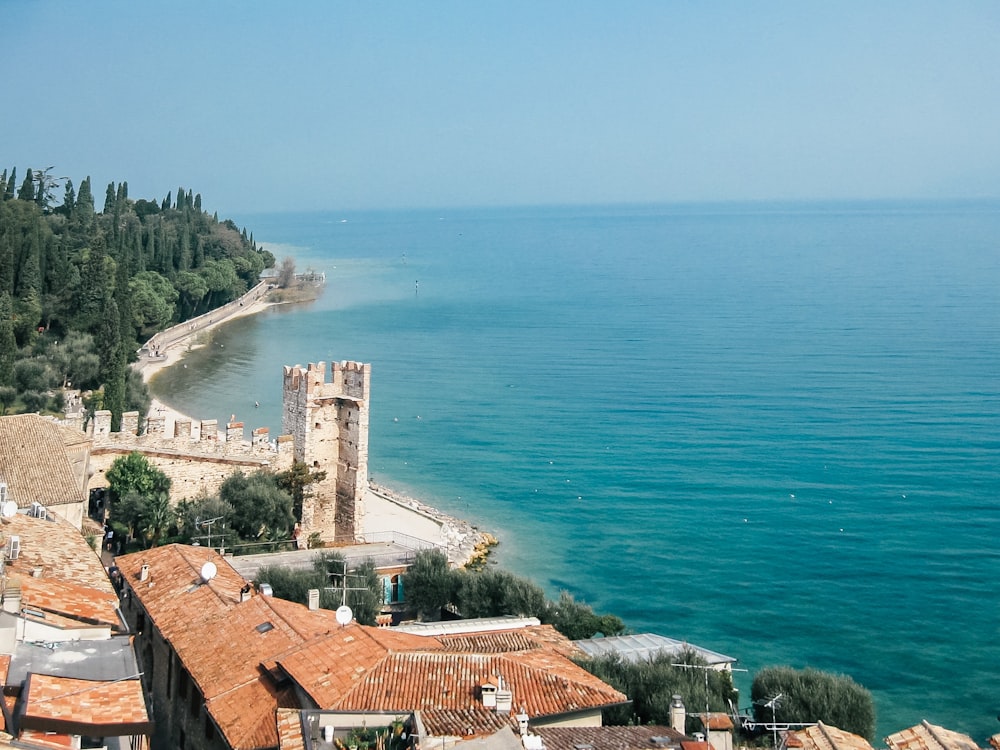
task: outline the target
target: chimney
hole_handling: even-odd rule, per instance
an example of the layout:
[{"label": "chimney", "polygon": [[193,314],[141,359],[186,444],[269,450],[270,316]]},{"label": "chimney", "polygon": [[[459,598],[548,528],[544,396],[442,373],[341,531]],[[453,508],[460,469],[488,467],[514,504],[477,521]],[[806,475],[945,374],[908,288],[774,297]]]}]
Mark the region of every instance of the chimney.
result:
[{"label": "chimney", "polygon": [[496,692],[496,713],[510,714],[512,708],[512,692],[504,682],[503,677],[498,675],[499,686]]},{"label": "chimney", "polygon": [[520,711],[516,718],[517,718],[520,736],[525,737],[528,733],[528,728],[529,718],[523,706]]},{"label": "chimney", "polygon": [[144,582],[148,580],[150,571],[150,566],[147,564],[143,564],[140,569],[139,576],[139,581]]},{"label": "chimney", "polygon": [[669,710],[671,727],[676,731],[682,734],[686,734],[685,726],[686,724],[686,712],[684,704],[679,694],[673,694]]},{"label": "chimney", "polygon": [[319,589],[308,589],[308,609],[312,611],[318,610],[319,606]]},{"label": "chimney", "polygon": [[240,601],[241,603],[249,600],[252,596],[251,586],[248,582],[240,589]]}]

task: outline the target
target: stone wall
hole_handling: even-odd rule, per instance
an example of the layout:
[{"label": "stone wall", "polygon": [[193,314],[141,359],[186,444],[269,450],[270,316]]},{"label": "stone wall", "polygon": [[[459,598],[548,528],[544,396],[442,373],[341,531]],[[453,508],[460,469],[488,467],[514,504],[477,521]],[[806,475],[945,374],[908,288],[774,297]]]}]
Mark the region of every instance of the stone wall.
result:
[{"label": "stone wall", "polygon": [[[301,524],[304,536],[318,534],[323,542],[353,542],[359,534],[368,481],[368,462],[370,365],[356,362],[333,363],[331,380],[326,381],[326,363],[284,368],[283,405],[283,428],[286,433],[272,441],[267,428],[253,428],[248,441],[244,422],[230,422],[220,431],[216,420],[176,420],[172,434],[167,436],[163,416],[148,416],[141,436],[138,412],[123,413],[121,431],[111,433],[111,412],[98,411],[89,425],[92,443],[88,489],[107,486],[106,473],[115,459],[137,450],[171,479],[171,501],[175,503],[217,490],[226,477],[238,470],[248,473],[264,468],[276,471],[287,470],[296,459],[327,475],[324,481],[314,484],[302,510]],[[69,421],[80,425],[78,416]]]}]

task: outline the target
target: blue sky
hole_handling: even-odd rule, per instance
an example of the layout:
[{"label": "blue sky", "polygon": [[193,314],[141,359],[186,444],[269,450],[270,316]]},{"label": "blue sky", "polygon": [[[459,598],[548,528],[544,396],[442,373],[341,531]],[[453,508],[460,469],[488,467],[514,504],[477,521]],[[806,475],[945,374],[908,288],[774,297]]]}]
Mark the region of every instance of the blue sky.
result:
[{"label": "blue sky", "polygon": [[45,168],[78,182],[90,174],[99,197],[109,181],[128,180],[130,197],[160,198],[180,185],[201,193],[207,208],[228,211],[724,200],[1000,197],[1000,2],[975,2],[585,2],[295,2],[52,2],[48,0],[0,0],[4,45],[0,123],[0,168]]}]

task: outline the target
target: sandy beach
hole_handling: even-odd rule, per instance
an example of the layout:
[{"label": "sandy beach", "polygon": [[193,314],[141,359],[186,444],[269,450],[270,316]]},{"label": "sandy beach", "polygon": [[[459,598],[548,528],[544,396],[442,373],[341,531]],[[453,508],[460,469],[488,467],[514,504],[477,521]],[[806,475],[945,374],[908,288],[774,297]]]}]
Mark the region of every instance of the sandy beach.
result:
[{"label": "sandy beach", "polygon": [[[133,368],[140,372],[144,382],[148,383],[162,370],[178,364],[187,352],[206,345],[198,342],[204,333],[227,322],[260,312],[276,303],[269,302],[264,295],[249,304],[239,306],[227,314],[216,314],[208,321],[194,327],[189,323],[182,324],[174,329],[188,329],[185,333],[168,345],[157,348],[155,354],[145,348],[140,352],[139,360],[133,364]],[[174,423],[179,419],[191,421],[195,438],[200,428],[198,421],[163,402],[153,396],[148,415],[160,415],[165,417],[165,435],[173,435]]]}]

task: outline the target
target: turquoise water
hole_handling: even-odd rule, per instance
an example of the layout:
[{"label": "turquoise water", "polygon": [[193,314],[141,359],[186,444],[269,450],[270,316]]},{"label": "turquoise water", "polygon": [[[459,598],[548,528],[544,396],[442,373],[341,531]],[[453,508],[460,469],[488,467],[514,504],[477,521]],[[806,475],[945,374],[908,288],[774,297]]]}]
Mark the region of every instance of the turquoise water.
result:
[{"label": "turquoise water", "polygon": [[983,740],[998,729],[1000,632],[1000,204],[863,204],[653,206],[245,216],[238,219],[277,254],[328,273],[327,293],[309,306],[276,309],[231,323],[156,382],[158,394],[195,417],[238,418],[280,432],[281,365],[353,358],[373,363],[370,470],[374,478],[497,533],[499,563],[540,583],[554,596],[563,588],[602,611],[618,613],[632,628],[684,639],[738,658],[745,705],[755,669],[781,664],[849,674],[875,694],[880,737],[926,719]]}]

